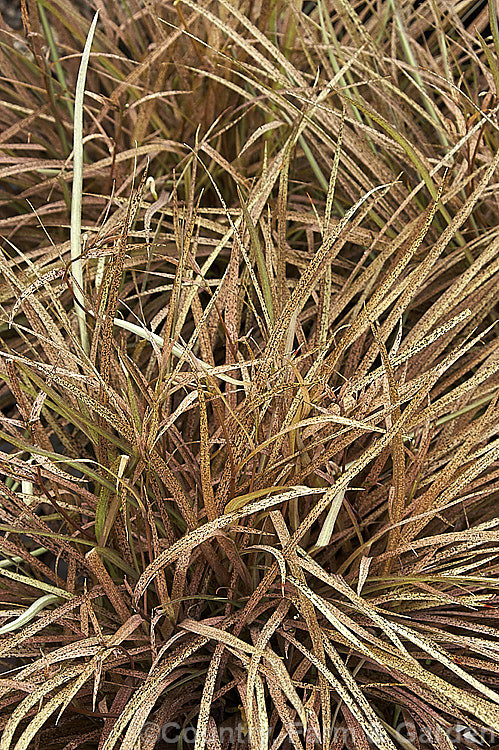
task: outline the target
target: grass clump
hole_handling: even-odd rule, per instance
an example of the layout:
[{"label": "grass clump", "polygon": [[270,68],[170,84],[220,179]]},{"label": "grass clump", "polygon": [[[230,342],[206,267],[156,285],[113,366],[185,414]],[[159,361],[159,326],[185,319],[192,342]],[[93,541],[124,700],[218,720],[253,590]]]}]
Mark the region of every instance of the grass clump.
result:
[{"label": "grass clump", "polygon": [[[498,395],[499,352],[495,325],[499,267],[497,207],[499,41],[494,3],[402,2],[232,2],[94,1],[88,16],[66,0],[23,0],[23,32],[2,25],[1,33],[1,340],[0,565],[1,613],[0,748],[241,748],[404,748],[472,746],[479,732],[499,732],[497,587]],[[85,42],[88,58],[84,99],[74,96]],[[78,117],[83,117],[82,142],[72,143]]]}]

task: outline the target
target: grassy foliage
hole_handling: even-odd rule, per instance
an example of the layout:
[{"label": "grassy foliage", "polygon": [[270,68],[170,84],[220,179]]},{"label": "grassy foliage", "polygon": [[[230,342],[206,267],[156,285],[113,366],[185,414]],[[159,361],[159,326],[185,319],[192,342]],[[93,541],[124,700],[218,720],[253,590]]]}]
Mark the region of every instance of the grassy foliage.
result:
[{"label": "grassy foliage", "polygon": [[[23,0],[23,32],[1,27],[0,119],[1,335],[0,569],[1,613],[0,750],[35,748],[153,749],[158,727],[164,734],[157,747],[229,748],[229,727],[238,728],[232,748],[381,748],[453,747],[448,731],[457,724],[499,730],[497,580],[499,458],[497,305],[499,294],[499,237],[497,208],[499,40],[493,2],[410,2],[349,0],[290,1],[93,0],[88,18],[68,0]],[[75,96],[78,72],[86,90],[85,98]]]}]

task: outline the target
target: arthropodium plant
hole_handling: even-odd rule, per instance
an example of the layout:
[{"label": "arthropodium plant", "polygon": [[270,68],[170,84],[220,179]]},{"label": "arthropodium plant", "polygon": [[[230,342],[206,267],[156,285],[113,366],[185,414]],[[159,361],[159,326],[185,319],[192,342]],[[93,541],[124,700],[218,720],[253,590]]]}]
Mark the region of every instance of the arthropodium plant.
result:
[{"label": "arthropodium plant", "polygon": [[[83,101],[69,101],[90,24],[63,0],[46,0],[23,8],[30,54],[3,31],[4,167],[2,325],[1,579],[3,604],[0,651],[9,669],[2,681],[0,748],[152,748],[157,740],[180,747],[266,747],[355,746],[450,747],[455,726],[499,729],[496,614],[498,449],[496,316],[499,237],[494,189],[497,172],[497,25],[493,4],[457,10],[437,3],[408,4],[317,3],[308,16],[292,4],[275,2],[245,14],[245,3],[101,4],[86,80],[81,253],[69,246],[72,121]],[[85,310],[87,349],[75,308]],[[19,157],[31,148],[47,158]]]}]

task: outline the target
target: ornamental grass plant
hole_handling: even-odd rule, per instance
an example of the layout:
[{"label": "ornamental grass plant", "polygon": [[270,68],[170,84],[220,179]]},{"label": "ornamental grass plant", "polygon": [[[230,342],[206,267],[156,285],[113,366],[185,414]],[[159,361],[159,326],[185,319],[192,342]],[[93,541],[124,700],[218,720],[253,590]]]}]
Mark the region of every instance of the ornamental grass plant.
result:
[{"label": "ornamental grass plant", "polygon": [[494,0],[316,0],[176,0],[22,0],[22,30],[0,23],[0,601],[0,750],[153,750],[367,749],[438,750],[496,744],[499,731],[498,648],[499,346],[496,327],[499,292],[498,130],[499,34]]}]

